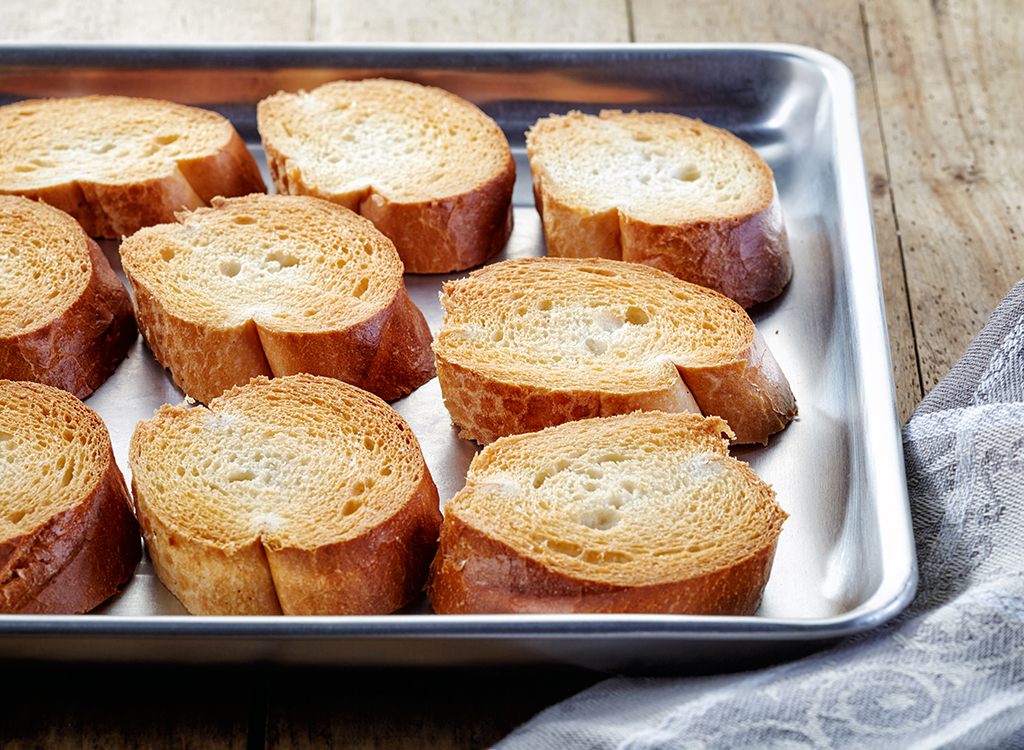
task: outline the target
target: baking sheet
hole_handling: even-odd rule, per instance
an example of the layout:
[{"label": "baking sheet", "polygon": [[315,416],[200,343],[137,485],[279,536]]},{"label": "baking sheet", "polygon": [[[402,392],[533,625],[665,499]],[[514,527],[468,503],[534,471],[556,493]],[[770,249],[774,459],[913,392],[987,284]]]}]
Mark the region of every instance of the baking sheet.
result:
[{"label": "baking sheet", "polygon": [[[310,89],[329,80],[384,75],[440,86],[477,103],[503,127],[517,160],[513,237],[496,260],[544,254],[543,232],[531,192],[524,133],[535,120],[550,113],[608,108],[672,111],[730,129],[755,147],[774,170],[787,223],[795,269],[792,283],[778,299],[749,311],[791,383],[800,411],[799,418],[765,447],[739,447],[732,451],[774,487],[788,516],[762,606],[754,617],[628,615],[442,616],[432,614],[425,596],[399,613],[383,617],[191,617],[156,578],[147,559],[121,594],[87,616],[7,616],[0,618],[0,658],[233,661],[409,665],[563,662],[605,669],[722,668],[785,657],[876,626],[899,612],[914,594],[916,571],[901,444],[852,77],[838,61],[812,49],[788,46],[675,45],[547,46],[328,45],[162,46],[0,44],[0,105],[30,97],[112,93],[163,98],[218,110],[233,120],[267,174],[255,124],[255,102],[279,90]],[[112,378],[85,402],[103,417],[111,433],[118,465],[130,479],[126,450],[134,425],[164,403],[179,403],[183,397],[140,339]],[[456,437],[435,379],[395,405],[419,439],[443,501],[459,490],[477,445]],[[437,293],[448,276],[406,276],[409,293],[436,333],[442,319]],[[120,273],[116,241],[103,247]]]}]

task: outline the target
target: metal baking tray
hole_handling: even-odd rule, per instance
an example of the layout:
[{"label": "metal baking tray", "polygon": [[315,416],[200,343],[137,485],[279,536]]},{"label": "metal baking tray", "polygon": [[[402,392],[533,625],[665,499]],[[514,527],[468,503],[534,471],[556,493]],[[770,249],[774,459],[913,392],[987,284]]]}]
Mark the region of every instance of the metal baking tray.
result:
[{"label": "metal baking tray", "polygon": [[[793,386],[800,410],[798,419],[764,447],[733,450],[773,486],[788,517],[762,607],[754,617],[719,617],[639,615],[439,616],[424,598],[394,615],[369,617],[191,617],[157,580],[146,558],[122,593],[87,616],[0,616],[0,658],[208,662],[212,661],[390,665],[466,665],[553,662],[610,670],[727,669],[790,657],[880,625],[902,610],[914,594],[917,576],[899,427],[852,75],[839,61],[815,50],[792,46],[582,45],[204,45],[190,46],[2,43],[0,47],[0,104],[36,97],[110,93],[163,98],[220,111],[232,120],[262,165],[266,165],[255,125],[255,103],[278,90],[293,91],[341,78],[398,77],[443,87],[479,105],[501,125],[512,146],[518,165],[513,236],[498,259],[543,254],[543,232],[533,202],[523,134],[535,120],[554,112],[608,108],[672,111],[725,127],[751,143],[774,169],[796,265],[792,282],[780,298],[750,311]],[[135,423],[164,403],[179,403],[183,398],[140,339],[112,378],[87,400],[110,428],[118,464],[128,477],[127,445]],[[456,437],[435,379],[395,405],[418,436],[443,501],[459,490],[476,445]],[[406,276],[410,294],[436,332],[442,318],[437,293],[446,276]],[[103,247],[119,271],[116,242]]]}]

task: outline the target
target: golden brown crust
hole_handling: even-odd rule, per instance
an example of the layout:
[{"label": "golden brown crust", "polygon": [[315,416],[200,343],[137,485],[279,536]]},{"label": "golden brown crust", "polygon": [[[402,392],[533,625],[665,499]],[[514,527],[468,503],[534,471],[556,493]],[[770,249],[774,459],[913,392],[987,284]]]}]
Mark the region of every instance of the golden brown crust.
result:
[{"label": "golden brown crust", "polygon": [[757,610],[768,578],[785,515],[774,501],[774,493],[746,465],[729,457],[720,432],[728,430],[723,421],[686,414],[639,414],[580,421],[496,441],[474,459],[464,489],[445,505],[445,518],[427,589],[435,611],[443,614],[621,612],[686,614],[749,615]]},{"label": "golden brown crust", "polygon": [[[409,299],[395,247],[368,222],[349,210],[309,197],[255,195],[231,200],[215,199],[212,208],[181,215],[179,223],[145,229],[121,244],[123,266],[133,288],[136,314],[151,350],[187,394],[205,404],[231,387],[261,376],[283,376],[302,372],[338,378],[393,401],[435,376],[430,331],[422,314]],[[283,262],[266,261],[277,252]],[[195,238],[204,231],[209,240]]]},{"label": "golden brown crust", "polygon": [[207,205],[215,196],[235,196],[267,191],[257,164],[230,122],[214,112],[158,100],[113,96],[91,96],[77,98],[30,100],[0,108],[0,193],[15,194],[42,200],[74,216],[90,236],[116,238],[136,232],[139,228],[174,220],[175,212]]},{"label": "golden brown crust", "polygon": [[[258,108],[259,127],[273,181],[279,193],[318,196],[368,217],[396,246],[408,273],[444,273],[479,266],[503,247],[511,234],[513,218],[511,200],[517,167],[501,128],[474,105],[442,89],[396,80],[370,79],[363,81],[338,81],[299,94],[279,93],[262,101]],[[361,153],[377,153],[377,162],[368,165]]]},{"label": "golden brown crust", "polygon": [[398,414],[377,397],[336,380],[305,375],[271,379],[260,378],[226,393],[206,407],[165,407],[135,429],[130,448],[135,496],[143,534],[158,576],[193,614],[383,614],[402,607],[421,592],[435,549],[441,518],[437,491],[414,436]]},{"label": "golden brown crust", "polygon": [[[0,494],[7,521],[21,517],[21,521],[2,529],[7,533],[32,519],[30,526],[0,540],[0,613],[37,614],[74,614],[89,611],[113,595],[129,579],[141,557],[139,530],[124,479],[115,462],[106,429],[96,414],[65,392],[35,383],[0,381],[0,400],[4,405],[6,419],[0,418],[0,451],[11,455]],[[75,476],[64,480],[76,494],[68,495],[40,469],[46,466],[57,467],[52,474],[75,469]],[[31,482],[36,472],[43,478],[31,502],[13,497],[20,485]],[[76,464],[74,448],[61,450],[61,445],[70,445],[81,439],[89,459]],[[62,436],[52,429],[39,430],[52,414],[59,414],[60,429],[72,435]],[[24,449],[24,443],[48,445],[47,450]],[[47,512],[34,504],[44,498],[52,509]],[[41,412],[48,412],[45,418],[35,416]]]},{"label": "golden brown crust", "polygon": [[752,615],[757,611],[770,575],[775,552],[774,544],[729,567],[678,582],[631,587],[576,579],[548,568],[455,518],[446,518],[428,586],[430,599],[435,612],[442,614],[636,613],[651,614]]},{"label": "golden brown crust", "polygon": [[476,270],[467,278],[447,283],[441,296],[446,318],[433,344],[438,376],[446,407],[465,437],[486,444],[501,436],[531,431],[575,419],[628,413],[636,410],[689,411],[726,418],[738,443],[764,443],[796,416],[796,404],[789,384],[763,339],[741,307],[721,294],[680,280],[645,265],[610,260],[541,258],[507,261]]},{"label": "golden brown crust", "polygon": [[[99,247],[70,216],[48,206],[15,196],[0,196],[0,261],[6,265],[37,263],[51,267],[57,257],[65,268],[45,270],[62,276],[54,283],[77,290],[77,295],[62,296],[63,289],[44,290],[29,284],[9,287],[6,293],[15,296],[36,295],[38,299],[25,301],[18,306],[33,309],[33,323],[26,325],[7,319],[2,321],[0,337],[0,378],[39,382],[65,390],[80,398],[86,398],[108,378],[127,354],[138,333],[129,295],[113,271]],[[64,304],[49,308],[46,301],[51,295],[65,300]],[[9,298],[4,306],[5,314],[15,308]]]},{"label": "golden brown crust", "polygon": [[[776,297],[791,279],[792,267],[784,218],[771,170],[750,146],[728,132],[691,119],[665,113],[626,113],[609,109],[596,117],[575,112],[564,116],[553,115],[537,122],[526,136],[535,200],[543,221],[548,254],[557,257],[601,257],[647,264],[690,282],[713,288],[747,307]],[[594,161],[594,172],[608,172],[596,178],[579,165],[582,160]]]}]

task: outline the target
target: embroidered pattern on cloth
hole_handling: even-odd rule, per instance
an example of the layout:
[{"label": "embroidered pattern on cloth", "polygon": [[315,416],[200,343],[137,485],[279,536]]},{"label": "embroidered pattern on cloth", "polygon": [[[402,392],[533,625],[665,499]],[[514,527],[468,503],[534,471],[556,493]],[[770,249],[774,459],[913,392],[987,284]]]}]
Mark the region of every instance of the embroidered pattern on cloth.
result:
[{"label": "embroidered pattern on cloth", "polygon": [[612,678],[546,711],[499,743],[498,748],[607,748],[695,750],[758,747],[785,748],[1024,748],[1024,284],[1015,286],[950,375],[925,399],[904,430],[904,450],[920,571],[918,594],[906,611],[879,630],[853,638],[827,651],[784,665],[746,674],[691,678]]}]

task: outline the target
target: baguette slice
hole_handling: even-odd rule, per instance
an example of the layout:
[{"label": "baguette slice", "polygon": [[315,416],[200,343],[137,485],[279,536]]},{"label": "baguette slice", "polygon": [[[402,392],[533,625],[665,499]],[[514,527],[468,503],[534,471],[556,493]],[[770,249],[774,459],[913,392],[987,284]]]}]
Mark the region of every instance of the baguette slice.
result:
[{"label": "baguette slice", "polygon": [[691,282],[713,288],[747,307],[775,298],[790,280],[793,271],[784,219],[771,169],[751,146],[728,132],[691,119],[668,113],[625,113],[613,109],[594,116],[577,112],[540,119],[527,134],[527,146],[536,203],[544,226],[548,254],[557,257],[600,257],[644,263]]},{"label": "baguette slice", "polygon": [[438,613],[497,613],[622,612],[731,615],[751,615],[758,609],[786,514],[777,505],[774,492],[745,464],[728,455],[728,426],[718,418],[656,412],[639,413],[572,422],[533,433],[503,438],[484,449],[472,462],[464,489],[445,504],[445,518],[427,592]]},{"label": "baguette slice", "polygon": [[18,196],[0,195],[0,378],[38,382],[66,390],[77,397],[86,398],[110,376],[136,339],[138,333],[128,292],[120,282],[99,247],[70,215],[46,205]]},{"label": "baguette slice", "polygon": [[437,491],[414,435],[402,418],[381,399],[335,379],[300,375],[270,380],[262,378],[232,390],[205,407],[165,406],[135,428],[130,447],[134,497],[146,544],[160,581],[194,614],[384,614],[403,606],[420,593],[434,552],[441,518]]},{"label": "baguette slice", "polygon": [[142,227],[174,220],[175,211],[207,205],[214,196],[235,196],[267,191],[256,163],[231,123],[218,113],[159,100],[112,96],[90,96],[79,98],[31,100],[0,107],[0,192],[40,199],[71,214],[91,237],[120,238]]},{"label": "baguette slice", "polygon": [[788,381],[751,319],[737,303],[714,291],[681,280],[644,265],[611,260],[538,258],[504,261],[473,272],[468,278],[445,283],[441,297],[445,319],[433,345],[444,403],[463,436],[485,444],[506,435],[532,431],[571,420],[637,411],[697,412],[726,418],[738,443],[764,443],[796,415],[796,405]]},{"label": "baguette slice", "polygon": [[96,413],[67,392],[42,384],[0,380],[0,614],[75,614],[89,611],[113,595],[131,576],[141,557],[141,539],[125,482],[115,462],[107,429]]},{"label": "baguette slice", "polygon": [[204,403],[255,376],[280,376],[302,372],[339,378],[392,401],[434,377],[430,331],[422,314],[407,296],[400,259],[391,242],[368,221],[343,208],[309,197],[256,194],[238,199],[214,199],[212,207],[180,215],[177,223],[143,229],[121,243],[122,264],[134,292],[135,311],[150,349],[188,395]]},{"label": "baguette slice", "polygon": [[330,200],[369,218],[396,245],[408,273],[444,273],[480,265],[504,246],[512,230],[512,193],[516,168],[507,139],[494,121],[469,102],[441,89],[398,80],[371,79],[359,81],[338,81],[296,94],[281,92],[258,103],[258,125],[273,180],[279,193],[306,194]]}]

